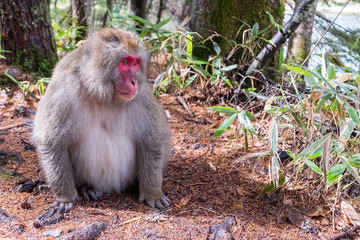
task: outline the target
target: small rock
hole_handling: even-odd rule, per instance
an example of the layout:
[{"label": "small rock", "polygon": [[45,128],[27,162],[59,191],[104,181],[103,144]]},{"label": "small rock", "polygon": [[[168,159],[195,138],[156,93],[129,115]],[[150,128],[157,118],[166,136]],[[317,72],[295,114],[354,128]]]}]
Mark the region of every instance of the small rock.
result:
[{"label": "small rock", "polygon": [[190,148],[193,149],[198,149],[206,147],[206,144],[198,143],[190,145]]},{"label": "small rock", "polygon": [[21,193],[25,192],[29,193],[33,192],[35,188],[44,184],[45,184],[45,180],[42,178],[40,178],[34,181],[30,179],[25,180],[17,183],[16,191]]},{"label": "small rock", "polygon": [[329,218],[324,217],[322,220],[321,218],[320,225],[325,226],[329,226],[330,224],[329,220],[327,219]]},{"label": "small rock", "polygon": [[165,110],[165,114],[168,119],[172,118],[171,117],[171,115],[169,111],[167,110]]},{"label": "small rock", "polygon": [[9,68],[5,70],[4,73],[8,74],[13,77],[16,78],[16,77],[20,77],[22,73],[21,70],[20,70],[16,68]]},{"label": "small rock", "polygon": [[48,236],[56,237],[60,236],[61,232],[62,234],[62,229],[52,229],[54,230],[47,231],[43,233],[43,235]]},{"label": "small rock", "polygon": [[27,202],[27,199],[25,202],[21,203],[21,208],[24,209],[30,209],[31,207],[30,203]]},{"label": "small rock", "polygon": [[289,158],[290,157],[287,152],[282,150],[283,149],[279,149],[278,152],[280,160],[283,161]]}]

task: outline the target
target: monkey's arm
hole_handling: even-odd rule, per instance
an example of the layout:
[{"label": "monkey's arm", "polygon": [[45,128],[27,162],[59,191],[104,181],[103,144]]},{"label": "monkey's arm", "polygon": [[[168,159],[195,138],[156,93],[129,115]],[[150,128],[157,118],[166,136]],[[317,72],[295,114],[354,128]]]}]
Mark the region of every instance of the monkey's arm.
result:
[{"label": "monkey's arm", "polygon": [[140,197],[139,198],[139,202],[145,201],[152,207],[156,206],[162,209],[169,206],[171,202],[163,193],[161,188],[163,179],[163,173],[164,163],[162,162],[163,154],[161,149],[154,149],[156,148],[148,149],[142,149],[140,148],[137,152],[137,156],[139,160],[138,172],[139,186]]},{"label": "monkey's arm", "polygon": [[171,135],[163,109],[158,104],[151,94],[147,95],[152,97],[144,101],[146,104],[145,108],[143,109],[144,115],[139,117],[140,121],[139,124],[141,131],[136,147],[140,196],[139,201],[141,202],[145,200],[151,207],[156,206],[160,208],[168,207],[171,202],[163,193],[161,188],[163,180],[163,170],[170,158],[172,149],[171,142]]},{"label": "monkey's arm", "polygon": [[55,207],[62,211],[67,212],[71,210],[73,206],[74,201],[77,200],[78,196],[74,181],[73,172],[69,158],[68,153],[65,149],[61,148],[55,150],[44,144],[45,145],[38,145],[38,152],[40,156],[42,164],[43,169],[47,178],[48,183],[51,187],[56,196],[56,200]]},{"label": "monkey's arm", "polygon": [[77,192],[75,187],[73,170],[69,156],[69,146],[71,146],[71,140],[69,137],[74,125],[70,122],[72,109],[71,100],[66,93],[66,89],[62,86],[57,86],[57,81],[52,84],[60,91],[53,91],[54,88],[48,88],[47,93],[44,97],[44,101],[40,102],[35,119],[35,125],[33,133],[33,139],[37,146],[38,153],[41,161],[42,167],[48,183],[56,195],[56,205],[63,211],[69,211],[72,207],[73,202],[77,199]]}]

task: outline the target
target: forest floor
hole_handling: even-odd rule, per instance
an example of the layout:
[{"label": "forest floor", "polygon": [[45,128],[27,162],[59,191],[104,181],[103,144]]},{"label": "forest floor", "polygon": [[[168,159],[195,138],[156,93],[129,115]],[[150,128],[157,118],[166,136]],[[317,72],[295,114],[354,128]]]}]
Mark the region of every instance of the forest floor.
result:
[{"label": "forest floor", "polygon": [[[254,158],[240,158],[245,154],[244,139],[231,132],[217,138],[213,138],[213,131],[225,118],[209,109],[209,105],[197,97],[185,98],[195,116],[191,117],[179,102],[177,97],[171,94],[158,99],[171,115],[168,119],[172,130],[174,150],[170,163],[165,172],[163,190],[173,203],[168,209],[162,211],[137,202],[137,192],[126,192],[119,195],[105,195],[101,201],[95,202],[78,201],[73,210],[66,214],[65,219],[55,224],[39,228],[34,228],[34,220],[52,206],[53,196],[50,190],[36,190],[29,193],[24,192],[20,193],[17,189],[17,183],[29,179],[35,181],[43,176],[39,166],[37,154],[31,144],[31,126],[28,121],[34,118],[38,99],[33,97],[27,98],[14,86],[7,90],[0,90],[0,159],[3,163],[0,167],[0,209],[14,217],[10,222],[0,212],[0,239],[53,239],[54,237],[45,236],[44,232],[56,229],[62,229],[62,235],[95,222],[106,222],[106,230],[101,233],[99,239],[213,239],[209,233],[210,226],[216,226],[224,221],[225,217],[233,217],[237,220],[228,232],[236,239],[327,239],[341,231],[333,223],[332,212],[325,200],[312,188],[305,187],[294,190],[280,189],[270,194],[259,193],[269,182],[268,165],[270,160],[266,157],[259,161]],[[250,152],[268,151],[268,140],[255,137],[250,143]],[[298,227],[287,220],[299,214],[307,219],[307,227]],[[22,225],[24,230],[13,230],[13,225]],[[312,209],[312,214],[301,214]],[[230,134],[236,136],[229,141]],[[267,129],[266,123],[262,128]]]}]

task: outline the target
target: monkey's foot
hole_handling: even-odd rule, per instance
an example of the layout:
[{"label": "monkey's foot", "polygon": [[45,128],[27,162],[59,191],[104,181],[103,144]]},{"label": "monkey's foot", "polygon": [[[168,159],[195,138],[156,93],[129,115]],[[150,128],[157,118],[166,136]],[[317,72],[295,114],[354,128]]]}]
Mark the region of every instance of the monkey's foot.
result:
[{"label": "monkey's foot", "polygon": [[86,201],[91,201],[89,200],[97,201],[101,200],[101,193],[95,191],[92,187],[88,185],[83,185],[79,190],[80,193]]},{"label": "monkey's foot", "polygon": [[68,212],[73,208],[74,204],[73,202],[55,202],[54,205],[55,212],[63,213],[67,213]]},{"label": "monkey's foot", "polygon": [[146,199],[142,196],[140,196],[139,201],[140,203],[146,201],[149,206],[154,208],[155,206],[161,209],[165,209],[165,208],[170,206],[171,202],[169,198],[167,198],[164,194],[160,199],[156,200],[148,200]]}]

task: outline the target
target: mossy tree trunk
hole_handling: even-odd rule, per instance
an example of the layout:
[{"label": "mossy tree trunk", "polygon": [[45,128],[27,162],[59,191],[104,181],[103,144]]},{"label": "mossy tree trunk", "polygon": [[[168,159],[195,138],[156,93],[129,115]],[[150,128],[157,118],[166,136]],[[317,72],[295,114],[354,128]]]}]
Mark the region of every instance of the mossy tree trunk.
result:
[{"label": "mossy tree trunk", "polygon": [[147,0],[131,0],[131,8],[135,15],[144,19],[146,19],[146,12]]},{"label": "mossy tree trunk", "polygon": [[[271,24],[269,15],[266,13],[268,12],[273,16],[275,21],[281,24],[284,16],[284,8],[283,1],[279,0],[259,0],[255,1],[249,0],[230,0],[226,1],[218,0],[192,0],[191,14],[192,18],[190,22],[190,29],[199,33],[205,38],[211,35],[215,32],[226,38],[215,38],[221,49],[221,55],[226,56],[230,53],[234,46],[233,46],[225,39],[234,40],[238,44],[242,43],[243,32],[249,29],[249,26],[242,27],[244,23],[254,27],[255,22],[259,24],[259,30],[265,29],[267,27]],[[259,44],[255,50],[254,55],[255,57],[267,43],[261,40],[257,40]],[[274,58],[269,65],[276,68],[279,62],[279,54],[274,57]],[[242,53],[241,48],[233,55],[232,60],[238,61]],[[273,31],[268,32],[264,37],[271,40],[272,35],[276,33],[277,29],[275,27]],[[205,58],[204,51],[200,49],[200,55]]]},{"label": "mossy tree trunk", "polygon": [[89,28],[91,9],[93,4],[93,0],[71,0],[72,12],[72,17],[77,20],[77,25],[81,27],[78,32],[80,36],[76,36],[76,41],[78,41],[86,38],[88,31],[88,26]]},{"label": "mossy tree trunk", "polygon": [[[286,61],[289,64],[301,64],[306,58],[310,52],[311,48],[311,41],[313,26],[317,3],[318,1],[316,0],[313,7],[311,8],[307,17],[304,22],[302,22],[294,33],[289,40]],[[303,0],[296,0],[296,6]],[[308,63],[306,62],[306,67]]]},{"label": "mossy tree trunk", "polygon": [[7,64],[21,66],[25,68],[25,70],[36,71],[45,75],[49,75],[51,72],[57,60],[57,55],[55,41],[51,25],[51,22],[49,10],[49,1],[35,0],[14,0],[10,1],[6,0],[0,0],[0,19],[1,49],[11,51],[4,54],[7,59],[3,60]]}]

